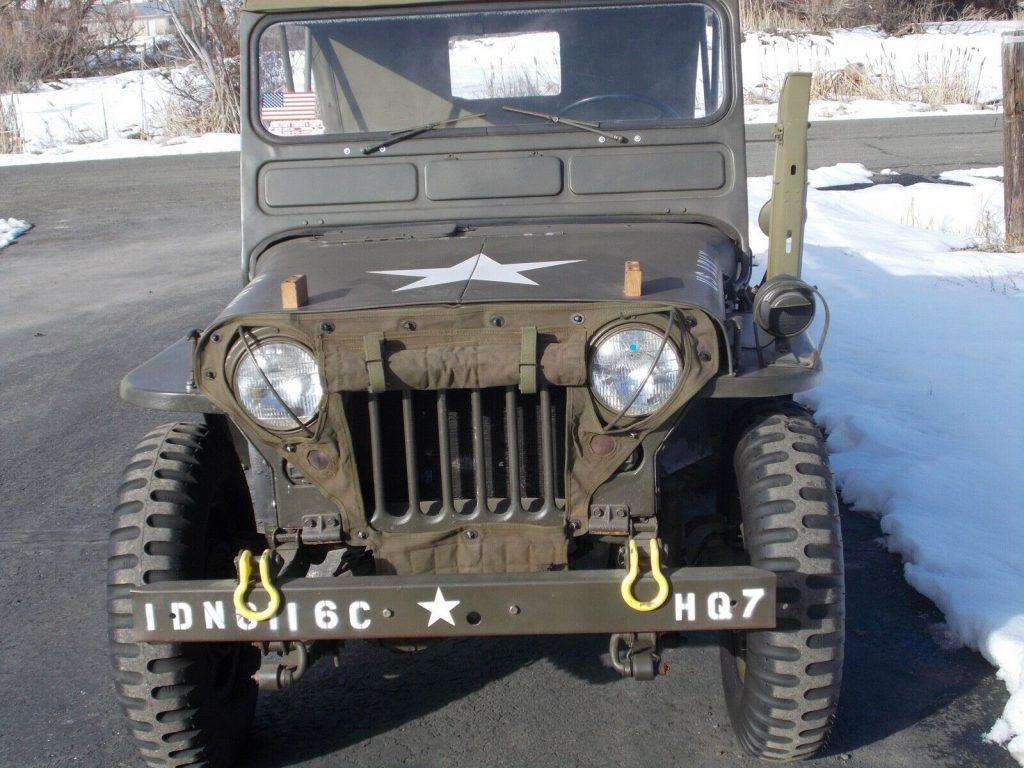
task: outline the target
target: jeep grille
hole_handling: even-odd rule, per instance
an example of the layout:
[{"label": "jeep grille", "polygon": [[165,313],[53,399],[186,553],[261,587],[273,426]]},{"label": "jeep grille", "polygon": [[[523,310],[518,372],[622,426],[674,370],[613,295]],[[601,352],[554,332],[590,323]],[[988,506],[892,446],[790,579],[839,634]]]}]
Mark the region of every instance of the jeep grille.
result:
[{"label": "jeep grille", "polygon": [[536,522],[564,509],[565,439],[565,388],[543,386],[536,395],[522,395],[515,387],[469,390],[407,391],[349,395],[346,406],[364,502],[374,526],[380,530],[408,529],[407,524],[418,520],[434,528],[445,518],[454,526],[470,521]]}]

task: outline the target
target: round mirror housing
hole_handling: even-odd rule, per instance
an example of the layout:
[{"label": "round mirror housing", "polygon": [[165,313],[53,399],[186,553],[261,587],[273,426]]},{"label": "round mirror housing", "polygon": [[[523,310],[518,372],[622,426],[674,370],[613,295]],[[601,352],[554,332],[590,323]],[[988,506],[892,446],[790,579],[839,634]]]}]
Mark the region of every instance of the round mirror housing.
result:
[{"label": "round mirror housing", "polygon": [[803,281],[788,275],[777,275],[764,283],[758,290],[755,296],[753,309],[755,321],[764,330],[773,336],[782,338],[797,336],[806,330],[813,320],[816,308],[813,288]]},{"label": "round mirror housing", "polygon": [[772,202],[770,198],[761,208],[758,215],[758,224],[761,231],[766,235],[770,235],[770,226]]}]

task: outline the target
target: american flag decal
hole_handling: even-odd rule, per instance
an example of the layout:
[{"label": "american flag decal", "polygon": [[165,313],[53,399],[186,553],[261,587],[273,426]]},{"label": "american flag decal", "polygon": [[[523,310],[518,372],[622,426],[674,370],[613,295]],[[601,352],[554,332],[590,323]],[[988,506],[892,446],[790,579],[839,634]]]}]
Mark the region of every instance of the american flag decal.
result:
[{"label": "american flag decal", "polygon": [[261,118],[265,124],[276,121],[311,120],[316,119],[316,94],[312,91],[288,91],[279,90],[263,94],[261,98]]}]

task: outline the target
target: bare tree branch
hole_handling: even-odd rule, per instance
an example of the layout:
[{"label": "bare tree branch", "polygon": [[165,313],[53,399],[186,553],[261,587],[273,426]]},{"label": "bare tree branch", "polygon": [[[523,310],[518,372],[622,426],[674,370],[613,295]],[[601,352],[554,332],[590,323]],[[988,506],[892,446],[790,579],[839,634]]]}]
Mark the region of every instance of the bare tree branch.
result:
[{"label": "bare tree branch", "polygon": [[131,58],[132,20],[127,6],[93,0],[35,0],[34,4],[20,0],[0,0],[0,91],[29,90],[41,81],[92,74],[99,68],[121,65]]},{"label": "bare tree branch", "polygon": [[175,129],[181,131],[191,128],[191,132],[237,132],[240,126],[237,4],[224,5],[218,0],[160,0],[160,6],[170,15],[179,47],[189,66],[170,81],[178,103],[172,106],[172,116],[178,124]]}]

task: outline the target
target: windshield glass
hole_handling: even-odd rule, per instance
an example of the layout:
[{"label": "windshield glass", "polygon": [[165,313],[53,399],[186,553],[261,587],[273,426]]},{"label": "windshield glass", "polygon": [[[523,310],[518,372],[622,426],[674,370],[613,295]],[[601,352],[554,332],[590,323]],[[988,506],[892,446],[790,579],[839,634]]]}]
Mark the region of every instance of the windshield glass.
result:
[{"label": "windshield glass", "polygon": [[459,12],[287,22],[267,26],[259,40],[258,114],[267,131],[280,136],[391,133],[481,113],[485,114],[438,127],[456,129],[530,125],[542,130],[565,130],[544,117],[553,116],[603,125],[699,120],[715,113],[724,101],[722,23],[715,10],[697,3],[660,4]]}]

